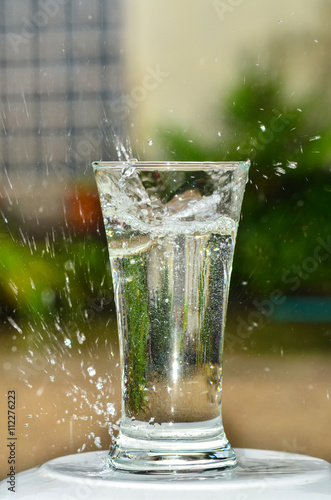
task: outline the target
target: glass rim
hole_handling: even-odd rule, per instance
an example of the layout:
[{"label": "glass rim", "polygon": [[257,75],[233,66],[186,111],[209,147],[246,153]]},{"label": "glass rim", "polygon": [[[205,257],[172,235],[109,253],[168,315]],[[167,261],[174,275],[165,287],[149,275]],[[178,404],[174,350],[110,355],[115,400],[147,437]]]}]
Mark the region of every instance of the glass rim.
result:
[{"label": "glass rim", "polygon": [[122,167],[123,168],[133,166],[137,167],[141,170],[167,170],[176,167],[180,167],[180,170],[205,170],[219,168],[223,167],[225,169],[230,170],[239,168],[247,171],[250,167],[250,160],[242,161],[219,161],[217,162],[211,161],[143,161],[132,159],[132,160],[114,161],[96,161],[92,163],[94,171],[99,170]]}]

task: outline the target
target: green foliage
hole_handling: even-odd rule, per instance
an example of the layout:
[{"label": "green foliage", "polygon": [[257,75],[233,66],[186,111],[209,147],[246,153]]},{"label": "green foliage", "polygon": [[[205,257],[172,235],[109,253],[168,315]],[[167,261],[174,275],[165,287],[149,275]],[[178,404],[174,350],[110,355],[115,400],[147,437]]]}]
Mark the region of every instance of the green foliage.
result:
[{"label": "green foliage", "polygon": [[185,360],[185,347],[187,334],[188,326],[189,308],[189,304],[188,304],[185,299],[183,307],[183,312],[182,327],[179,333],[178,340],[178,349],[180,356],[180,357],[182,364]]},{"label": "green foliage", "polygon": [[[196,353],[196,362],[198,366],[211,360],[211,336],[210,334],[212,326],[212,314],[210,306],[211,295],[208,287],[208,296],[205,290],[208,286],[206,282],[206,276],[205,261],[199,275],[198,290],[198,309],[199,319],[197,332]],[[212,276],[213,269],[209,272]],[[207,304],[205,305],[206,300]]]},{"label": "green foliage", "polygon": [[161,279],[162,285],[160,291],[156,291],[154,295],[151,299],[150,308],[150,320],[151,326],[149,339],[151,355],[152,369],[158,372],[159,375],[163,375],[164,368],[167,364],[167,360],[169,356],[170,347],[173,342],[173,340],[171,336],[173,332],[173,317],[171,313],[172,301],[172,295],[169,289],[169,284],[168,269],[166,268],[163,272],[162,281]]},{"label": "green foliage", "polygon": [[[313,256],[318,237],[327,238],[331,233],[331,220],[329,216],[331,181],[329,168],[331,156],[331,128],[328,111],[329,105],[322,99],[328,89],[317,88],[315,92],[295,103],[292,97],[288,97],[276,78],[266,78],[264,73],[254,69],[238,82],[229,93],[225,102],[221,103],[219,117],[221,136],[216,142],[207,143],[187,135],[179,130],[164,131],[160,132],[166,157],[179,161],[226,161],[251,160],[250,179],[245,195],[235,255],[234,281],[248,280],[252,291],[265,293],[275,288],[281,288],[284,293],[294,293],[293,286],[283,281],[284,272],[295,272],[292,268],[294,264],[301,266],[307,257]],[[327,278],[331,272],[331,256],[304,279],[301,279],[300,288],[296,293],[318,294],[331,292],[330,282]]]},{"label": "green foliage", "polygon": [[123,293],[126,299],[126,317],[128,325],[126,331],[127,337],[123,338],[123,342],[128,345],[123,349],[125,354],[124,367],[126,380],[124,396],[128,411],[131,416],[136,416],[146,405],[145,399],[146,373],[148,359],[147,350],[147,344],[150,327],[150,321],[148,313],[148,291],[145,278],[146,274],[146,259],[145,255],[140,255],[133,258],[123,259],[121,263],[123,275]]},{"label": "green foliage", "polygon": [[21,244],[3,232],[0,238],[0,301],[3,314],[16,316],[23,319],[29,319],[35,321],[44,320],[56,314],[66,317],[70,316],[71,320],[82,320],[82,306],[92,297],[101,298],[107,291],[107,297],[112,291],[112,286],[108,268],[109,260],[106,248],[102,241],[89,237],[78,239],[74,241],[56,240],[51,243],[48,235],[45,242],[33,242],[33,245]]},{"label": "green foliage", "polygon": [[199,191],[201,195],[208,195],[212,193],[213,187],[212,183],[207,173],[202,171],[197,172],[187,171],[171,171],[157,172],[147,172],[142,175],[142,181],[147,193],[152,196],[156,194],[163,204],[164,204],[173,199],[174,196],[189,190],[195,189]]}]

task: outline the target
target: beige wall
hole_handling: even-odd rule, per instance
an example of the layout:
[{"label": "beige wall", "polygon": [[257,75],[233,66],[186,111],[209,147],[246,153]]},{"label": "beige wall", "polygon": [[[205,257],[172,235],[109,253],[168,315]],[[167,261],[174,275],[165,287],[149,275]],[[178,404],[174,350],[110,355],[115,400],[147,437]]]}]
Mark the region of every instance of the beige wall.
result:
[{"label": "beige wall", "polygon": [[[289,68],[288,93],[299,92],[311,84],[306,75],[322,47],[318,39],[323,28],[321,11],[327,0],[280,0],[276,2],[265,0],[217,0],[183,0],[126,0],[125,50],[128,74],[127,83],[127,92],[131,97],[129,121],[133,138],[137,137],[138,149],[146,156],[152,157],[158,155],[156,129],[160,126],[178,125],[182,128],[211,138],[216,137],[219,127],[216,121],[216,106],[239,76],[240,70],[251,56],[255,64],[264,65],[270,57],[270,42],[275,39],[284,44],[277,55],[274,64]],[[162,73],[154,86],[147,76],[151,69],[159,68]],[[153,141],[153,146],[148,146],[149,139]],[[287,44],[287,35],[291,40]]]}]

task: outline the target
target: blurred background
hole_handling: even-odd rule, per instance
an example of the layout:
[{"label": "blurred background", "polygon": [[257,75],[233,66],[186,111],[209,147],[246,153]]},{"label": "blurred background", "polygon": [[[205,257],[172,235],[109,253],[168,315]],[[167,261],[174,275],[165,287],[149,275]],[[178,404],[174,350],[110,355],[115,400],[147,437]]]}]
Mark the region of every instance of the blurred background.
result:
[{"label": "blurred background", "polygon": [[117,332],[106,244],[91,161],[132,158],[162,160],[251,160],[250,179],[245,196],[234,261],[226,336],[223,409],[225,428],[232,446],[280,450],[317,456],[331,461],[331,233],[330,204],[331,188],[330,61],[331,37],[329,27],[331,8],[329,0],[281,0],[275,4],[261,0],[158,0],[4,0],[0,7],[0,325],[1,446],[2,478],[7,474],[7,416],[6,395],[9,389],[17,393],[18,471],[60,455],[109,447],[117,430],[120,413],[120,388]]}]

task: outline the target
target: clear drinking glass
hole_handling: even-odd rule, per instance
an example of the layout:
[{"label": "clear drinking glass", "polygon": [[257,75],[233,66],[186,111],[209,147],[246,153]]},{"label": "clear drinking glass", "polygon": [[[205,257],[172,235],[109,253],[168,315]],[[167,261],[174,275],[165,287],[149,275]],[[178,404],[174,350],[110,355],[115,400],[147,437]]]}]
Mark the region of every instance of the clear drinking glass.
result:
[{"label": "clear drinking glass", "polygon": [[145,473],[187,472],[211,469],[226,469],[236,466],[236,456],[224,433],[221,409],[223,339],[234,247],[244,191],[248,176],[249,163],[169,162],[141,162],[133,160],[125,162],[99,162],[93,164],[102,209],[111,265],[119,333],[122,376],[122,418],[118,437],[110,455],[110,465],[115,469]]}]

